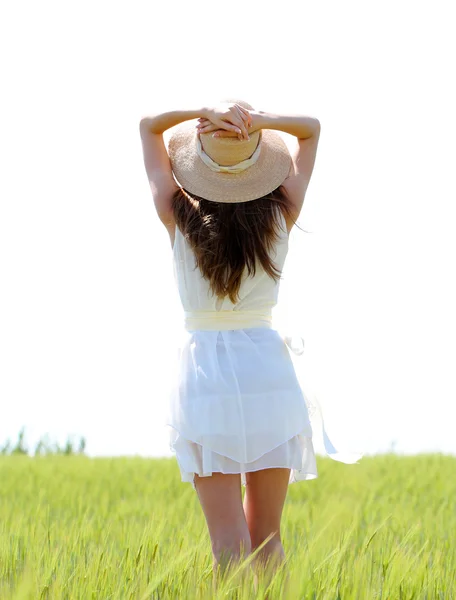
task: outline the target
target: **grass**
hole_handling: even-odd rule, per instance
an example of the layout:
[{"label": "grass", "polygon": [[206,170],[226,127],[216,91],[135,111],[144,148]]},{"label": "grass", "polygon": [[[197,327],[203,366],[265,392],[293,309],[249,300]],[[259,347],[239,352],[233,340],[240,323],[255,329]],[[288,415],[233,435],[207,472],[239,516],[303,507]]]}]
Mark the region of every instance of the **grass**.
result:
[{"label": "grass", "polygon": [[[90,458],[83,455],[15,456],[0,455],[0,599],[82,599],[160,599],[265,598],[266,580],[260,577],[258,588],[254,587],[248,559],[219,582],[216,593],[212,587],[212,558],[206,524],[195,492],[189,483],[182,483],[175,458]],[[282,535],[287,561],[270,583],[267,598],[354,600],[456,599],[456,458],[437,453],[409,456],[385,455],[364,457],[358,465],[346,465],[318,456],[319,479],[290,485],[282,522]]]}]

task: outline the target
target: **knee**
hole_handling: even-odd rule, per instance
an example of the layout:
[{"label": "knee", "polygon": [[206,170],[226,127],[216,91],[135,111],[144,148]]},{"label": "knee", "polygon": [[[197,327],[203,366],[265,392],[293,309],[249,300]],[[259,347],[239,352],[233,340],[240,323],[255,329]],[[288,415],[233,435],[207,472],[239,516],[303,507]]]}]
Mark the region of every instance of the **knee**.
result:
[{"label": "knee", "polygon": [[212,549],[214,560],[214,564],[226,564],[231,560],[238,560],[246,557],[251,553],[252,547],[250,536],[247,532],[226,532],[225,534],[219,535],[212,541]]}]

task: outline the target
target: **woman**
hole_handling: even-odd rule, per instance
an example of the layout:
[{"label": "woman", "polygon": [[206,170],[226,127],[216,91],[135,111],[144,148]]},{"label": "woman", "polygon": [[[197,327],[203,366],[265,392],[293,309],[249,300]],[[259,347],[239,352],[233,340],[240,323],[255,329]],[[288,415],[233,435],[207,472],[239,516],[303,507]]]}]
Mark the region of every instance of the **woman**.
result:
[{"label": "woman", "polygon": [[[316,117],[285,116],[258,111],[242,100],[223,102],[214,107],[168,112],[141,119],[140,130],[146,169],[158,215],[171,237],[175,278],[185,314],[185,333],[179,352],[177,376],[169,407],[170,440],[184,481],[193,483],[206,519],[212,545],[214,567],[249,553],[266,541],[258,558],[278,564],[285,558],[280,535],[280,521],[289,483],[318,477],[307,403],[297,379],[289,349],[299,353],[272,325],[271,310],[277,304],[280,276],[288,250],[288,236],[301,210],[314,165],[321,127]],[[356,462],[362,455],[338,455],[324,432],[325,447],[332,458],[348,463]],[[281,136],[272,130],[281,130],[296,137],[296,148],[291,154]],[[176,125],[166,150],[162,132]],[[243,501],[241,484],[246,487]]]}]

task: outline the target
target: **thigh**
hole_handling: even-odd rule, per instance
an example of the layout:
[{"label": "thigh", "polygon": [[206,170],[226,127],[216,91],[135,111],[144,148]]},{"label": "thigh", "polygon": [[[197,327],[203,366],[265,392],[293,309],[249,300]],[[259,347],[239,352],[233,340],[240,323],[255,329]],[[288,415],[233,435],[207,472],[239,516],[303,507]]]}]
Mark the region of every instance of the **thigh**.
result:
[{"label": "thigh", "polygon": [[289,485],[290,468],[267,468],[246,474],[246,484],[244,502],[244,509],[253,545],[259,545],[269,534],[276,532],[280,540],[280,524],[283,509]]},{"label": "thigh", "polygon": [[215,471],[211,476],[201,477],[195,474],[194,481],[198,497],[203,510],[212,540],[233,536],[243,536],[248,531],[242,501],[242,495],[240,474],[224,474]]}]

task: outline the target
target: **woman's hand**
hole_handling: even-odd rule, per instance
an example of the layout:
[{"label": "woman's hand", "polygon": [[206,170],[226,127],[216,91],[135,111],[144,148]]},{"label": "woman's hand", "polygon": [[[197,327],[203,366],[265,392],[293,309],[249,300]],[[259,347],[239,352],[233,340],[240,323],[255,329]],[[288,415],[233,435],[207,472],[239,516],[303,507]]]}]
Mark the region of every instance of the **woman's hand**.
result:
[{"label": "woman's hand", "polygon": [[197,127],[199,133],[207,133],[221,129],[228,132],[233,133],[241,139],[249,140],[248,129],[251,126],[252,118],[249,111],[237,103],[222,103],[216,107],[207,109],[207,114],[206,118],[200,118]]},{"label": "woman's hand", "polygon": [[[242,140],[242,134],[237,133],[236,131],[230,130],[221,129],[216,126],[209,121],[203,119],[202,124],[206,121],[207,125],[204,129],[203,133],[207,133],[214,132],[212,137],[234,137],[238,138]],[[199,125],[196,128],[199,134],[200,130]]]}]

